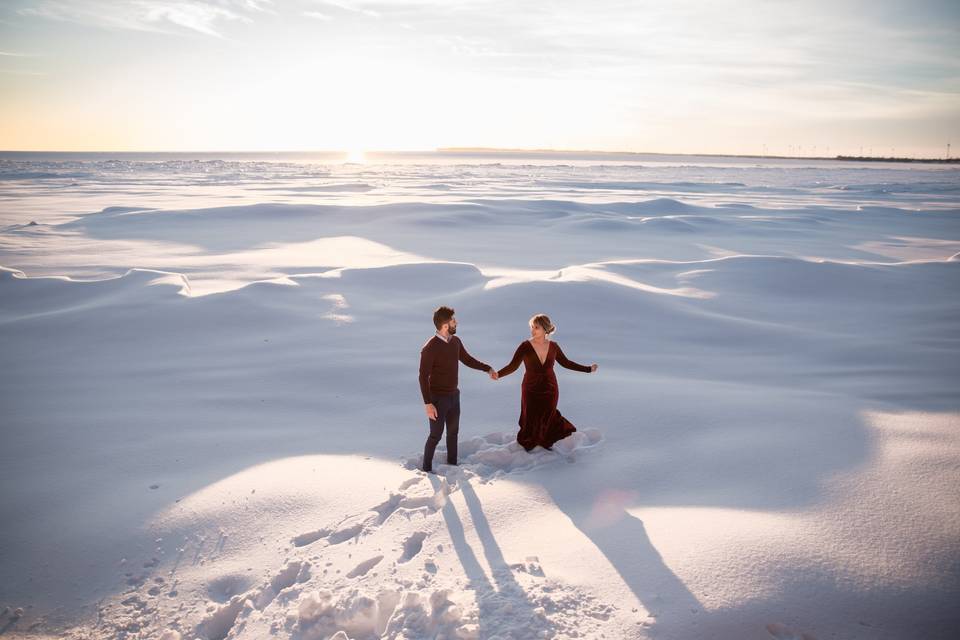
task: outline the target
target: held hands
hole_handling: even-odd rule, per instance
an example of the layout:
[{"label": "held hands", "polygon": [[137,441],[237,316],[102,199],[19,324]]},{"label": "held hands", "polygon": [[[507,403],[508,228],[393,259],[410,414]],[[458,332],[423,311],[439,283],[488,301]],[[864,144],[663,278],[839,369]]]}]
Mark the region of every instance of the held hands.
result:
[{"label": "held hands", "polygon": [[596,372],[598,369],[598,364],[595,363],[591,365],[591,373]]},{"label": "held hands", "polygon": [[426,414],[429,420],[436,420],[438,415],[436,407],[432,404],[425,404],[425,408]]},{"label": "held hands", "polygon": [[492,369],[491,368],[488,372],[489,377],[493,380],[498,380],[498,374],[496,370]]}]

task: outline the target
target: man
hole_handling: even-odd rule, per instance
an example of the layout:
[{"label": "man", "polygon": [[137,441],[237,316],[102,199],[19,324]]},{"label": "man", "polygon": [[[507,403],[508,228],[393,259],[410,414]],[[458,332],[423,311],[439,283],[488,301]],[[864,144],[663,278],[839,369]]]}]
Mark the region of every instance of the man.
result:
[{"label": "man", "polygon": [[471,368],[487,372],[491,379],[497,380],[497,372],[490,366],[473,358],[466,350],[459,338],[455,336],[457,325],[454,309],[442,305],[434,313],[433,320],[437,331],[434,337],[427,341],[421,351],[419,374],[419,382],[427,416],[429,420],[430,432],[425,445],[422,468],[424,472],[433,473],[432,464],[434,451],[446,426],[447,464],[457,465],[457,454],[460,408],[458,382],[458,361]]}]

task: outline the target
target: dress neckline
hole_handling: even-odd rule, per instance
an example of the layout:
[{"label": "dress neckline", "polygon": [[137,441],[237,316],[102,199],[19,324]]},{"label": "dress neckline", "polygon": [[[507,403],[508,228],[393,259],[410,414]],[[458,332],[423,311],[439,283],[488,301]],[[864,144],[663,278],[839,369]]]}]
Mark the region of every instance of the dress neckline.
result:
[{"label": "dress neckline", "polygon": [[552,345],[552,341],[547,340],[547,352],[545,358],[541,361],[538,353],[533,343],[530,339],[526,339],[528,343],[533,350],[536,358],[541,365],[541,367],[545,367],[546,363],[550,356],[550,350]]}]

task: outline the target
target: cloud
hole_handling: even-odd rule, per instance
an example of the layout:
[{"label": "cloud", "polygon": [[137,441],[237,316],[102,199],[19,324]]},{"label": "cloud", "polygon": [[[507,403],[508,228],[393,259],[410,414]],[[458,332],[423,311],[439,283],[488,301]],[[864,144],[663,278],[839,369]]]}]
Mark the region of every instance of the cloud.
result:
[{"label": "cloud", "polygon": [[186,30],[216,37],[223,37],[218,27],[220,23],[227,21],[253,22],[248,13],[269,12],[272,0],[128,0],[117,2],[106,0],[77,0],[70,2],[44,0],[33,6],[20,9],[19,13],[24,16],[94,25],[104,28],[159,32],[166,33],[179,30]]},{"label": "cloud", "polygon": [[213,27],[218,20],[238,20],[251,23],[251,19],[236,13],[226,8],[205,3],[187,2],[170,2],[159,0],[141,0],[138,4],[142,10],[141,16],[149,23],[162,23],[166,21],[178,26],[212,36],[220,37],[222,35]]},{"label": "cloud", "polygon": [[371,9],[365,7],[365,3],[352,0],[315,0],[320,4],[349,12],[361,14],[376,18],[381,17],[381,12]]},{"label": "cloud", "polygon": [[[300,77],[321,70],[340,91],[352,105],[378,105],[390,91],[412,95],[409,117],[478,105],[474,121],[490,122],[490,128],[457,135],[457,121],[423,123],[423,140],[488,140],[490,144],[512,145],[499,121],[533,123],[517,133],[530,145],[614,146],[624,135],[676,147],[659,133],[695,120],[719,130],[755,131],[750,122],[765,122],[764,144],[792,126],[806,126],[804,136],[826,139],[860,122],[889,123],[891,131],[921,130],[911,123],[935,120],[941,129],[953,131],[960,108],[960,59],[955,42],[960,16],[957,0],[807,0],[801,3],[758,0],[670,0],[599,0],[589,4],[576,0],[262,0],[18,0],[22,14],[113,28],[225,37],[256,20],[258,45],[242,52],[277,95],[320,95],[301,88]],[[246,80],[235,80],[229,56],[203,58],[217,81],[217,95],[253,91]],[[37,39],[8,42],[7,51],[56,50],[74,44],[48,25],[50,44]],[[26,66],[26,57],[0,57],[4,67]],[[197,91],[215,90],[184,78],[182,86]],[[344,118],[360,119],[356,106],[344,111]],[[378,135],[358,129],[354,136],[375,140]],[[150,65],[165,66],[165,56],[153,56]],[[174,45],[205,45],[200,38]],[[547,121],[540,113],[557,114]]]}]

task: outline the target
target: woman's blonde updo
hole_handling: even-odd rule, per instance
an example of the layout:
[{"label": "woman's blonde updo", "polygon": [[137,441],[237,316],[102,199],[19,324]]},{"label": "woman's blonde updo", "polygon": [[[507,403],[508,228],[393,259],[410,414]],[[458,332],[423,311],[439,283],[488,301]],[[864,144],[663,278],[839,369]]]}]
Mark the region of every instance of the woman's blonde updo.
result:
[{"label": "woman's blonde updo", "polygon": [[537,314],[530,319],[530,324],[541,327],[547,335],[553,334],[556,330],[556,326],[552,324],[548,316],[544,314]]}]

